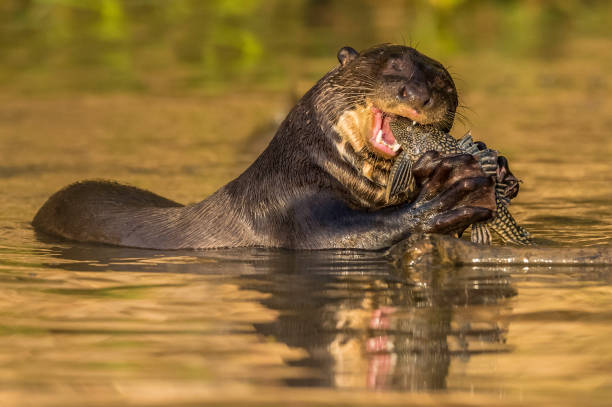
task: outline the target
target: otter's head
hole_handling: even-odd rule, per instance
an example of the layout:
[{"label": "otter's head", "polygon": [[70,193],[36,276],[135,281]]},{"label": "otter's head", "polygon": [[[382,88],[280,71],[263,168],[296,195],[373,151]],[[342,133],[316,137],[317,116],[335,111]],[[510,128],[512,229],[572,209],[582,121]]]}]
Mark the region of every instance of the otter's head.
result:
[{"label": "otter's head", "polygon": [[[441,64],[409,47],[383,44],[359,53],[350,47],[343,47],[338,53],[339,65],[321,80],[315,88],[316,107],[323,121],[331,131],[340,156],[353,167],[361,180],[351,178],[351,184],[356,186],[353,192],[361,197],[362,206],[376,207],[392,203],[386,202],[383,192],[387,182],[389,171],[401,148],[391,131],[389,123],[396,116],[403,116],[413,121],[415,126],[424,125],[433,126],[445,132],[451,129],[458,102],[456,88],[450,75]],[[333,174],[338,178],[350,178],[348,174]]]},{"label": "otter's head", "polygon": [[447,132],[452,126],[458,101],[455,85],[449,73],[440,63],[420,53],[413,48],[397,45],[380,45],[359,53],[349,47],[344,47],[338,52],[339,66],[333,78],[335,92],[344,97],[346,109],[332,118],[337,128],[341,129],[345,120],[355,121],[355,113],[361,123],[358,130],[359,134],[340,134],[345,138],[354,142],[353,147],[366,148],[373,153],[385,158],[395,157],[400,148],[389,127],[389,121],[395,116],[402,116],[414,121],[416,125],[430,125]]}]

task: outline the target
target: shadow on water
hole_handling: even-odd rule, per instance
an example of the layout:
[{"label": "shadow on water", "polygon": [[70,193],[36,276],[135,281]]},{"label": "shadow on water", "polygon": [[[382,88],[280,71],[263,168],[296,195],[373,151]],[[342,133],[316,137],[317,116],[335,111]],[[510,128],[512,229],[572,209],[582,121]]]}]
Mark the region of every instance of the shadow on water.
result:
[{"label": "shadow on water", "polygon": [[78,272],[96,271],[186,273],[213,276],[216,281],[237,286],[238,290],[263,293],[256,301],[277,315],[272,321],[252,323],[260,341],[280,343],[305,351],[300,359],[284,361],[288,367],[308,370],[309,374],[298,377],[279,377],[284,386],[384,389],[388,390],[417,391],[446,389],[450,364],[454,359],[465,363],[476,354],[507,352],[512,350],[506,343],[511,307],[507,299],[518,295],[509,274],[500,268],[432,266],[413,268],[400,268],[382,252],[339,251],[300,252],[264,249],[232,249],[197,252],[189,251],[166,252],[76,244],[68,247],[54,246],[48,249],[47,256],[69,262],[45,265]]}]

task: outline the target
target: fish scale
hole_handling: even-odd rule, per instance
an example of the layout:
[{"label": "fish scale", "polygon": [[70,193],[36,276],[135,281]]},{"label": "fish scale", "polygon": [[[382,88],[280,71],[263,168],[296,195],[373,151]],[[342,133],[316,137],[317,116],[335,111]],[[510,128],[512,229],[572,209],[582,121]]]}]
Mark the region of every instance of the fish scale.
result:
[{"label": "fish scale", "polygon": [[479,150],[469,133],[459,140],[433,127],[416,125],[410,120],[399,117],[392,120],[389,124],[394,136],[402,148],[390,172],[386,193],[386,197],[388,201],[399,193],[415,191],[416,185],[412,171],[412,165],[427,151],[437,151],[444,155],[461,154],[465,153],[473,155],[477,159],[485,174],[496,177],[495,192],[497,213],[491,221],[477,223],[472,226],[471,240],[476,243],[485,244],[491,244],[491,229],[500,236],[503,242],[524,245],[532,244],[529,233],[515,221],[507,207],[510,200],[504,195],[507,185],[497,180],[497,152],[490,149]]}]

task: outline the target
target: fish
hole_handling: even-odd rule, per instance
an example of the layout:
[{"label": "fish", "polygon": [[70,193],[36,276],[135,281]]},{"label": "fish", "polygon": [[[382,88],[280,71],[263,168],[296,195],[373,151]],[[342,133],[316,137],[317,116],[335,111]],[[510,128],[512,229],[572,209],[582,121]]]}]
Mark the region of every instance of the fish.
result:
[{"label": "fish", "polygon": [[495,232],[503,242],[519,245],[532,245],[533,243],[529,232],[517,223],[508,208],[512,196],[508,193],[509,186],[498,178],[498,152],[488,148],[480,149],[469,132],[462,138],[458,140],[446,133],[432,126],[421,125],[407,118],[397,116],[389,124],[392,132],[397,142],[401,145],[401,149],[390,172],[386,190],[386,198],[388,202],[398,194],[416,191],[416,186],[412,166],[426,151],[436,151],[444,155],[467,154],[474,156],[487,176],[494,177],[496,182],[495,187],[496,212],[492,220],[472,224],[471,241],[480,244],[491,244],[492,237],[491,231]]}]

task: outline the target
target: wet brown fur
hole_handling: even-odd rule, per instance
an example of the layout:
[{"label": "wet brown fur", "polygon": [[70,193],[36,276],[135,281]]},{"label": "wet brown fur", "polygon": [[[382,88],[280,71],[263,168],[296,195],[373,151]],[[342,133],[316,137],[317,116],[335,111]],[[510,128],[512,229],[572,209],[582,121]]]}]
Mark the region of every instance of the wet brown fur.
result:
[{"label": "wet brown fur", "polygon": [[[439,231],[465,227],[464,223],[474,219],[479,221],[490,215],[487,211],[468,209],[436,218],[436,208],[453,207],[452,202],[479,185],[487,187],[485,178],[457,185],[445,195],[448,204],[429,208],[422,203],[413,208],[411,204],[399,205],[412,197],[398,196],[394,202],[385,202],[385,190],[389,172],[395,158],[373,151],[368,140],[373,121],[371,105],[391,114],[404,114],[412,99],[397,102],[398,87],[403,83],[413,86],[415,96],[429,91],[437,103],[421,116],[442,130],[450,129],[456,106],[456,93],[450,77],[438,63],[407,47],[381,44],[360,54],[349,48],[342,49],[339,55],[340,65],[330,71],[307,92],[287,116],[267,148],[244,173],[199,203],[183,206],[149,192],[104,181],[85,181],[66,187],[49,198],[34,218],[33,225],[38,231],[75,240],[160,249],[260,246],[311,249],[348,247],[374,249],[386,247],[417,230]],[[465,164],[466,160],[455,160],[452,165],[464,166],[463,176],[477,176]],[[401,65],[398,71],[393,63]]]},{"label": "wet brown fur", "polygon": [[382,74],[388,69],[386,65],[390,57],[405,51],[404,47],[383,44],[364,51],[352,61],[343,64],[325,77],[326,89],[317,96],[315,103],[316,108],[332,125],[334,136],[335,145],[341,157],[355,169],[348,172],[345,167],[330,163],[327,167],[328,171],[344,183],[351,186],[356,206],[374,209],[403,202],[414,197],[410,194],[403,194],[395,197],[390,201],[385,200],[385,192],[391,168],[396,157],[389,157],[372,149],[368,140],[370,136],[373,123],[372,105],[390,115],[398,115],[418,120],[422,124],[433,124],[447,131],[451,127],[457,103],[456,89],[450,76],[440,63],[413,50],[411,58],[398,60],[403,69],[410,69],[412,77],[421,70],[427,70],[430,77],[423,79],[426,86],[432,90],[432,97],[441,98],[440,108],[414,118],[410,107],[398,102],[394,94],[384,87],[379,86]]}]

